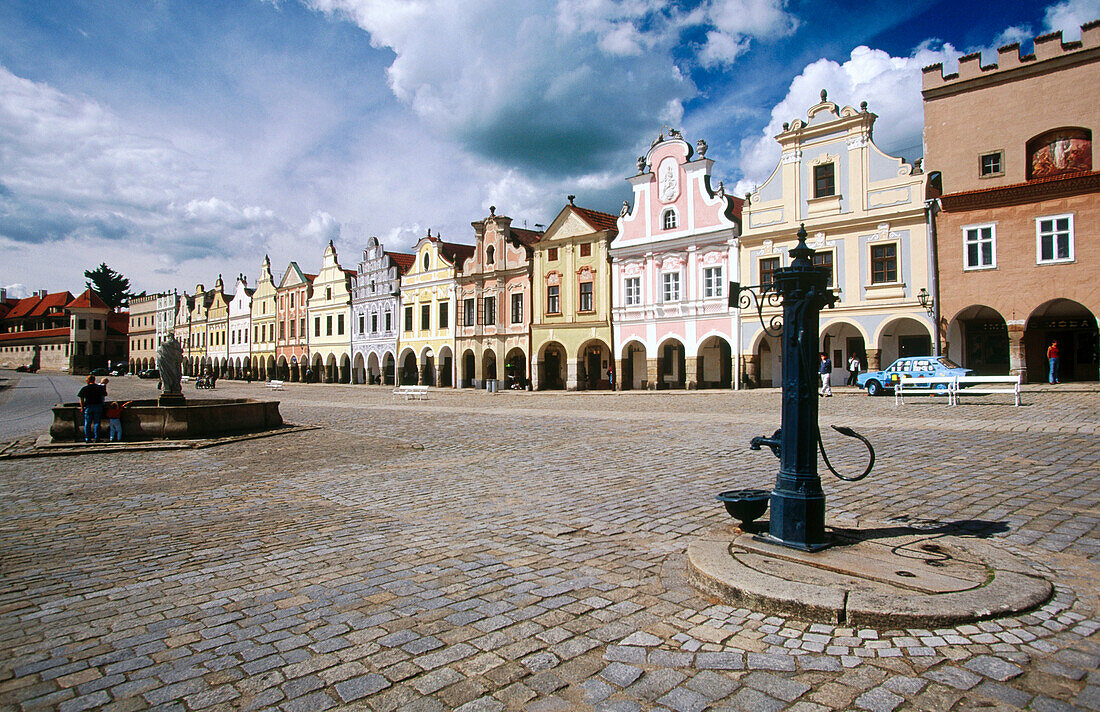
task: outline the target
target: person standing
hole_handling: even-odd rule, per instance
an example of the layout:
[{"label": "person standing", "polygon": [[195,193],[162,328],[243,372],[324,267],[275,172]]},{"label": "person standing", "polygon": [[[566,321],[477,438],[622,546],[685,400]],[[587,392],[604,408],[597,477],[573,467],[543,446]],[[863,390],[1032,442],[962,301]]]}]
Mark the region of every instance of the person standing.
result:
[{"label": "person standing", "polygon": [[821,379],[821,388],[820,395],[824,397],[831,397],[832,393],[830,381],[832,368],[832,365],[826,353],[820,352],[820,359],[819,372]]},{"label": "person standing", "polygon": [[96,383],[94,376],[87,376],[86,385],[77,393],[80,404],[80,410],[84,417],[84,439],[85,443],[98,442],[100,437],[100,422],[103,415],[103,405],[106,394],[106,390],[103,386]]},{"label": "person standing", "polygon": [[849,356],[848,363],[848,378],[846,384],[848,386],[853,386],[857,385],[857,380],[860,369],[860,361],[857,355],[853,353]]},{"label": "person standing", "polygon": [[114,400],[105,410],[104,414],[107,418],[109,422],[109,440],[112,442],[122,442],[122,425],[121,420],[123,409],[132,403],[132,400],[121,404]]},{"label": "person standing", "polygon": [[1059,370],[1060,361],[1058,344],[1057,340],[1053,340],[1047,351],[1047,356],[1049,364],[1049,384],[1060,383]]}]

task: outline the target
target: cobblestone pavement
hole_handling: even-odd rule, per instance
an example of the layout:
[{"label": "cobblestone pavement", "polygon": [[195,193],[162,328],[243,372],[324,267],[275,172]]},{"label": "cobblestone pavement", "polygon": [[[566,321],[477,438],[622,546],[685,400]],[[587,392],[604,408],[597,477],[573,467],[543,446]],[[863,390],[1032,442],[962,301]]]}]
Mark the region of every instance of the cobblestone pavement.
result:
[{"label": "cobblestone pavement", "polygon": [[[776,465],[771,453],[747,451],[748,438],[777,428],[779,393],[498,394],[433,391],[429,402],[396,401],[385,388],[289,385],[279,395],[286,420],[323,428],[207,449],[0,461],[0,710],[158,709],[569,710],[956,710],[969,709],[1100,710],[1100,446],[1096,389],[1029,390],[1022,409],[994,396],[954,408],[932,398],[903,405],[846,392],[822,402],[822,424],[850,424],[879,447],[879,466],[861,485],[827,481],[829,515],[936,529],[947,525],[1014,550],[1057,584],[1053,601],[1026,615],[937,630],[873,630],[807,623],[706,601],[684,583],[687,542],[728,518],[712,496],[723,488],[771,485]],[[851,469],[859,466],[859,451],[826,434],[831,457]],[[114,384],[116,397],[148,396],[153,384],[128,379]],[[217,397],[265,394],[260,385],[219,384]]]}]

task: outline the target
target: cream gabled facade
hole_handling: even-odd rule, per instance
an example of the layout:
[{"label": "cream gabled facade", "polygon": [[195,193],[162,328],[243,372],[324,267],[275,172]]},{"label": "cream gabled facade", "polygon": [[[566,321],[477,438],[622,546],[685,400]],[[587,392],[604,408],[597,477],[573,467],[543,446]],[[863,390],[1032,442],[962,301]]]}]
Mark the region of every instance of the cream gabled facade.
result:
[{"label": "cream gabled facade", "polygon": [[534,247],[533,255],[531,347],[535,362],[532,372],[533,387],[538,390],[566,388],[570,390],[606,389],[612,386],[608,371],[612,367],[611,274],[608,258],[609,244],[617,233],[615,216],[573,205],[571,195],[569,204],[563,208]]},{"label": "cream gabled facade", "polygon": [[159,295],[140,296],[129,299],[129,327],[128,331],[129,345],[129,373],[135,373],[155,367],[155,361],[157,345],[157,303]]},{"label": "cream gabled facade", "polygon": [[173,334],[180,301],[179,296],[174,290],[169,292],[163,292],[157,295],[156,304],[156,342],[158,346],[166,340],[169,333]]},{"label": "cream gabled facade", "polygon": [[201,375],[205,372],[213,370],[213,366],[208,354],[208,312],[213,298],[214,290],[206,290],[204,284],[196,284],[196,292],[192,300],[191,307],[188,317],[190,336],[190,346],[187,352],[192,361],[192,370],[194,375]]},{"label": "cream gabled facade", "polygon": [[309,341],[312,367],[316,379],[329,383],[349,383],[351,371],[351,303],[353,271],[343,269],[339,264],[337,252],[331,240],[324,250],[322,265],[313,282],[313,290],[308,302]]},{"label": "cream gabled facade", "polygon": [[173,329],[175,338],[182,348],[184,356],[183,367],[183,374],[190,376],[197,375],[195,369],[197,350],[194,345],[194,339],[191,322],[193,313],[195,298],[187,295],[185,290],[180,296],[177,306]]},{"label": "cream gabled facade", "polygon": [[[930,289],[931,247],[925,204],[925,176],[901,159],[887,155],[873,144],[872,132],[876,118],[864,102],[859,110],[829,102],[824,90],[819,103],[809,108],[806,120],[794,119],[776,138],[782,149],[781,159],[770,178],[751,194],[750,204],[745,207],[741,246],[743,283],[757,285],[770,283],[774,270],[789,265],[788,250],[797,244],[796,232],[804,222],[817,266],[830,274],[829,284],[840,296],[835,308],[822,311],[819,348],[833,361],[833,384],[844,383],[847,359],[854,354],[871,370],[887,366],[900,356],[931,355],[934,324],[917,299],[921,289]],[[745,373],[751,385],[779,385],[782,371],[780,340],[766,335],[754,311],[744,310],[741,349]],[[764,311],[765,321],[779,310]]]},{"label": "cream gabled facade", "polygon": [[224,285],[221,275],[219,275],[212,291],[206,317],[206,360],[209,364],[212,371],[220,377],[226,377],[228,373],[228,322],[230,297],[224,293]]},{"label": "cream gabled facade", "polygon": [[706,141],[697,142],[698,156],[678,131],[671,130],[669,136],[659,135],[645,157],[639,158],[637,174],[627,179],[633,187],[633,204],[624,203],[610,251],[612,257],[614,345],[621,389],[672,389],[733,386],[737,377],[733,362],[738,340],[736,310],[728,306],[726,283],[738,280],[738,242],[741,201],[725,194],[722,184],[711,186],[712,159],[706,158]]},{"label": "cream gabled facade", "polygon": [[495,207],[491,206],[489,216],[472,224],[476,234],[476,244],[472,255],[464,261],[456,278],[458,314],[455,323],[455,349],[459,359],[459,386],[482,388],[490,381],[499,381],[502,388],[526,388],[530,380],[531,259],[533,246],[538,242],[540,233],[511,226],[512,218],[495,214]]},{"label": "cream gabled facade", "polygon": [[269,258],[265,256],[251,301],[251,323],[252,327],[251,346],[251,368],[255,378],[267,380],[276,378],[275,326],[276,322],[276,289],[271,271]]},{"label": "cream gabled facade", "polygon": [[251,303],[253,290],[247,287],[247,278],[241,273],[237,279],[233,297],[229,304],[227,334],[229,363],[228,368],[229,378],[255,378],[256,374],[251,369]]},{"label": "cream gabled facade", "polygon": [[415,260],[401,281],[401,302],[398,368],[397,378],[400,384],[418,384],[451,387],[457,382],[456,366],[454,357],[455,339],[456,275],[461,264],[473,254],[474,246],[444,242],[437,236],[432,236],[429,230],[427,235],[419,240],[414,251]]}]

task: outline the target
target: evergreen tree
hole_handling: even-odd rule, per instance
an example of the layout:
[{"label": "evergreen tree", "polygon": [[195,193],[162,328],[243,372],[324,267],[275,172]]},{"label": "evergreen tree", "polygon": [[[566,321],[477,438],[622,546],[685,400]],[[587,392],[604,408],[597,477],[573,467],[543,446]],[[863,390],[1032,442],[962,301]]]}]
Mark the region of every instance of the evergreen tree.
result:
[{"label": "evergreen tree", "polygon": [[108,306],[115,308],[128,304],[129,298],[146,295],[144,291],[139,294],[129,293],[130,281],[120,273],[113,270],[102,262],[96,269],[84,272],[87,287],[96,291]]}]

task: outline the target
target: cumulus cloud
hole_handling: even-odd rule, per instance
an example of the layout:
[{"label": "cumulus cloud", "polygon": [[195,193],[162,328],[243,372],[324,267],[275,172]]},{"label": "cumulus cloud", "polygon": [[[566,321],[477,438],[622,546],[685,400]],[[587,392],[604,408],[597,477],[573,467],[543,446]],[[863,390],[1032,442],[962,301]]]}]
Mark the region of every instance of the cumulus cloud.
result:
[{"label": "cumulus cloud", "polygon": [[798,22],[784,10],[784,0],[712,0],[688,12],[678,3],[660,0],[560,0],[553,6],[539,0],[472,0],[460,3],[443,0],[397,3],[374,0],[301,0],[315,10],[348,19],[367,32],[373,45],[395,53],[387,72],[390,90],[440,135],[459,142],[472,153],[505,164],[552,175],[597,169],[613,158],[619,160],[654,128],[678,119],[684,103],[698,92],[676,54],[685,32],[706,31],[707,41],[687,62],[711,66],[729,63],[747,48],[750,38],[778,36],[792,31]]},{"label": "cumulus cloud", "polygon": [[29,296],[33,290],[21,283],[13,283],[5,286],[4,289],[6,298],[15,298],[20,299]]},{"label": "cumulus cloud", "polygon": [[1061,30],[1065,41],[1080,39],[1080,26],[1086,23],[1100,18],[1100,0],[1066,0],[1050,6],[1045,11],[1043,23],[1046,32]]}]

